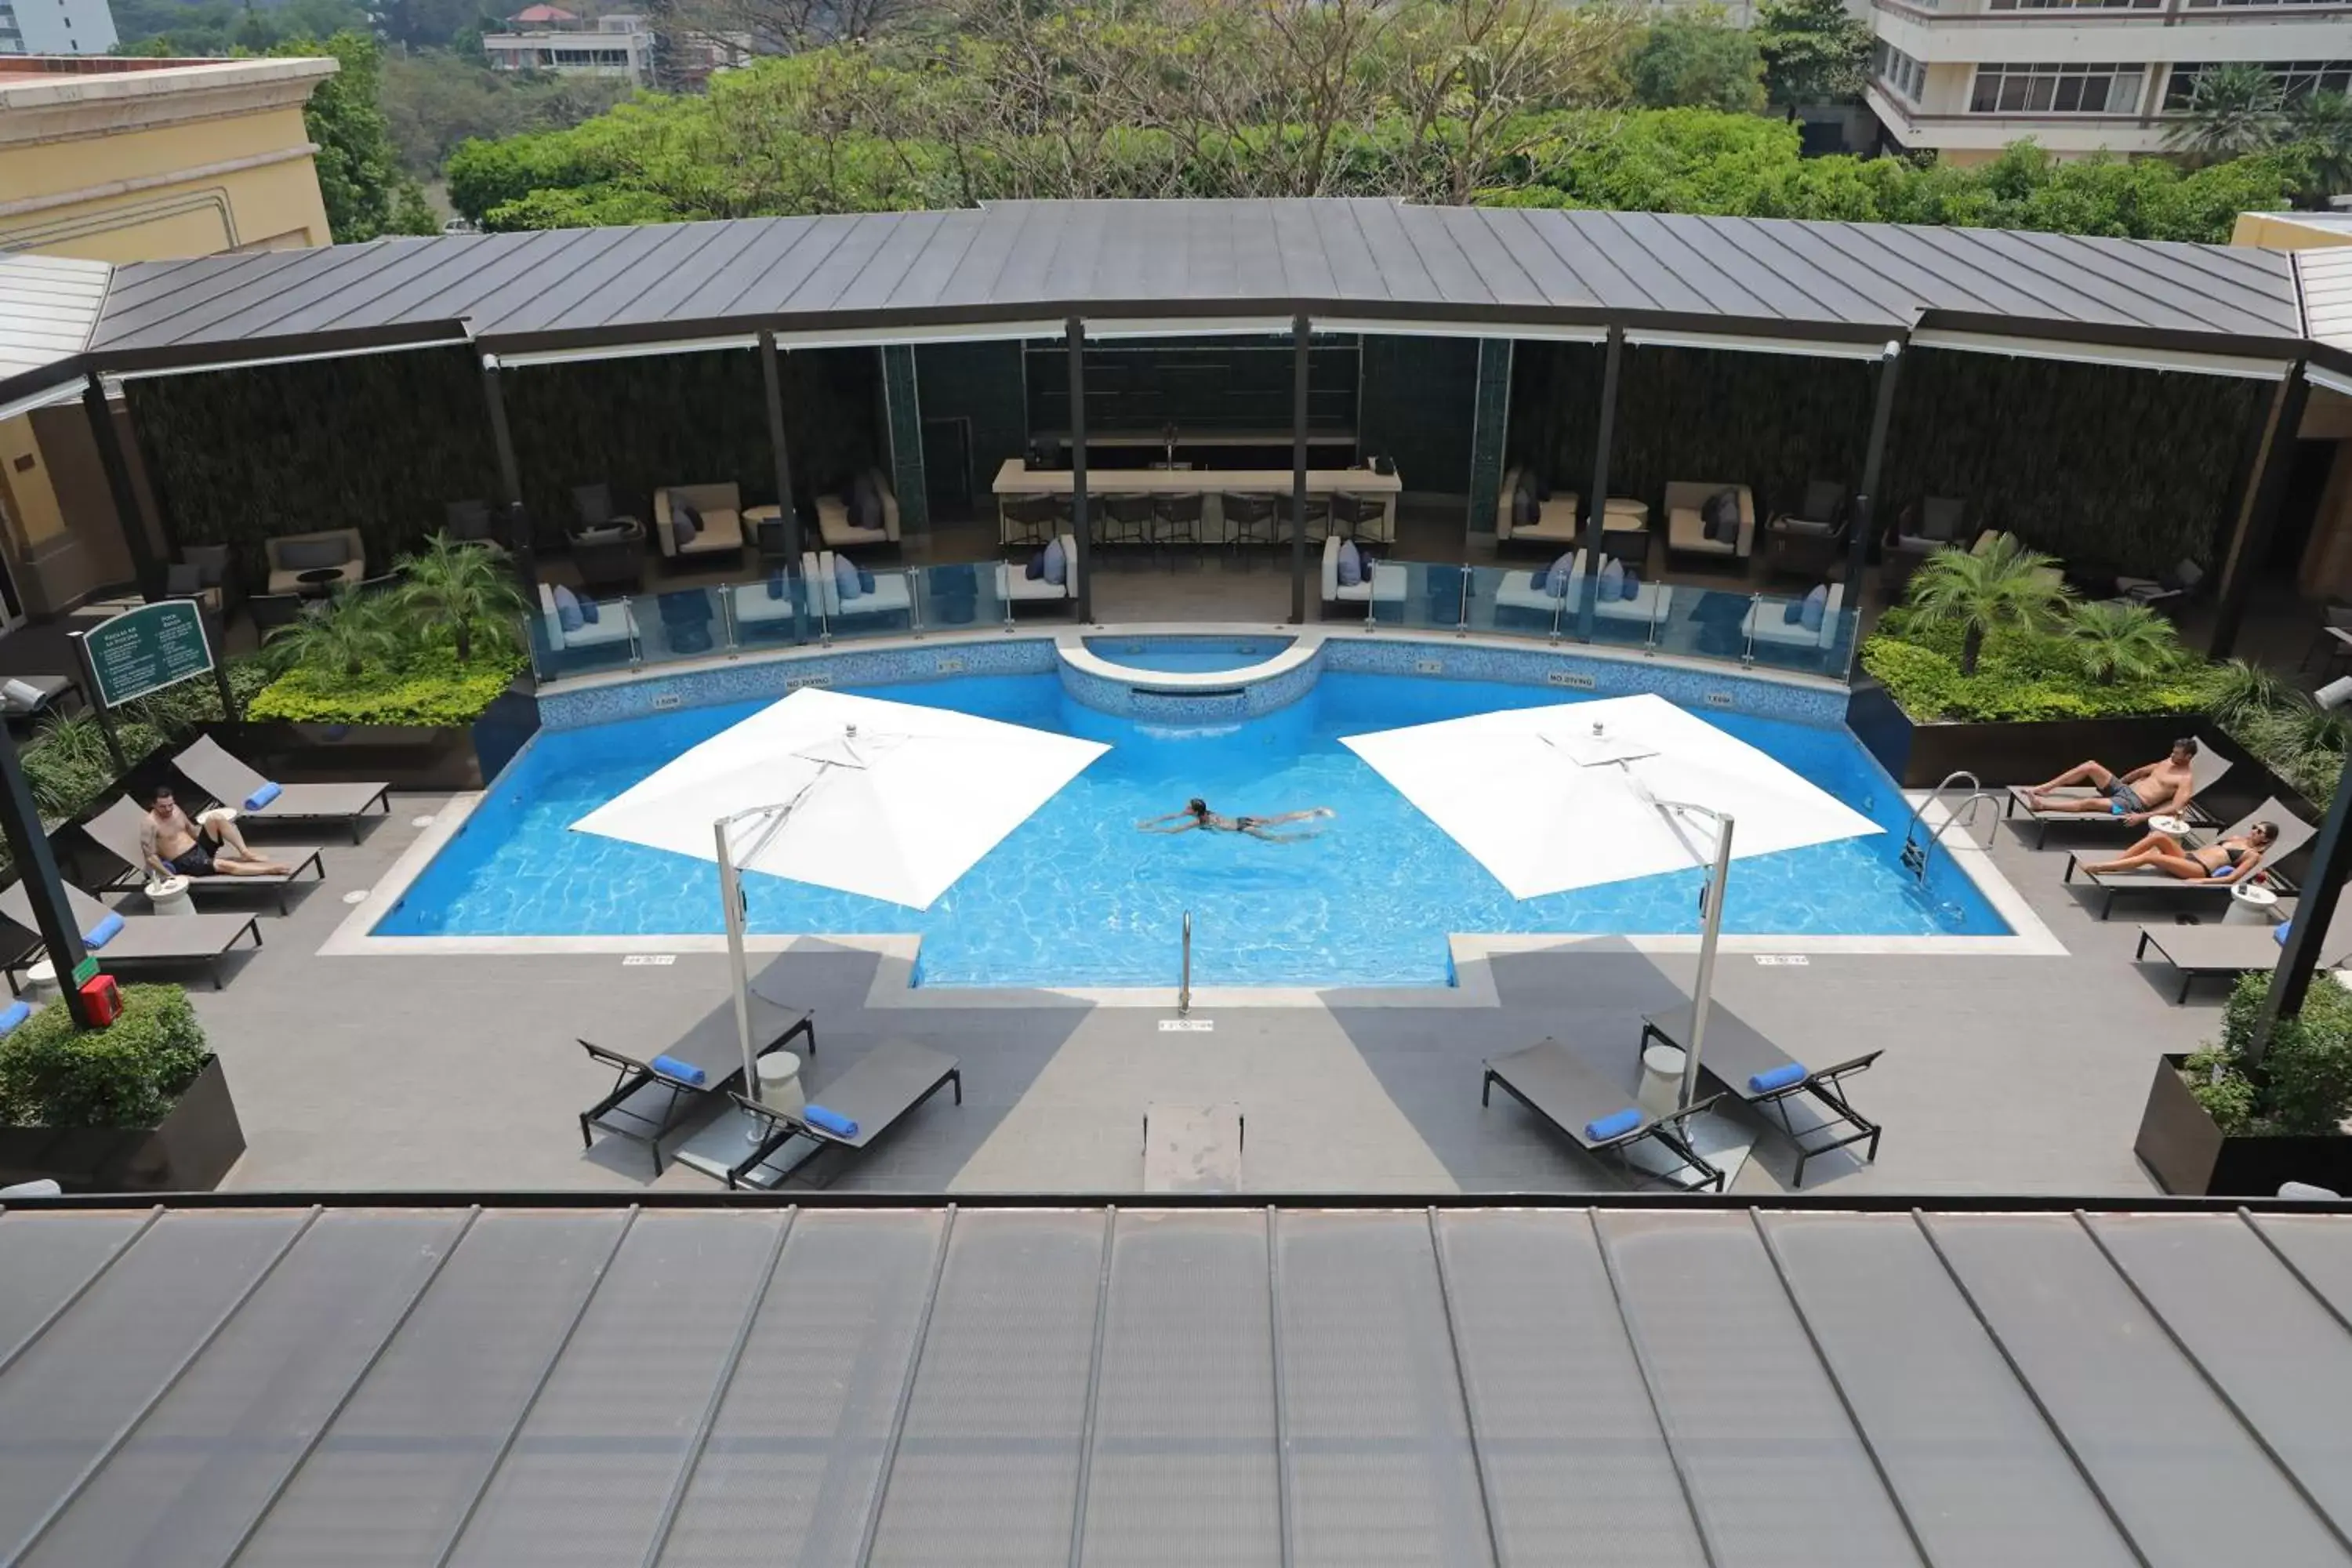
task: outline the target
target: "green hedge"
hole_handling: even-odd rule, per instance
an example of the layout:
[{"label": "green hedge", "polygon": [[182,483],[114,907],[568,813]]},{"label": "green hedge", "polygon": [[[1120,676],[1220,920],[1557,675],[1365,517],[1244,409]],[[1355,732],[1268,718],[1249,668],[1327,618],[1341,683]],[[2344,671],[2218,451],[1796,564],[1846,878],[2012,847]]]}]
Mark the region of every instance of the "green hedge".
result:
[{"label": "green hedge", "polygon": [[2250,1068],[2244,1056],[2273,976],[2266,972],[2242,976],[2227,1005],[2221,1039],[2189,1057],[2185,1064],[2190,1089],[2225,1133],[2336,1134],[2352,1110],[2352,991],[2324,979],[2311,986],[2298,1016],[2279,1021],[2260,1068]]},{"label": "green hedge", "polygon": [[1914,721],[2031,721],[2208,711],[2215,700],[2221,680],[2217,668],[2190,655],[2179,668],[2155,679],[2099,683],[2084,674],[2074,647],[2063,637],[2036,633],[1999,633],[1988,638],[1975,675],[1964,677],[1959,670],[1960,627],[1954,624],[1920,623],[1892,611],[1879,632],[1864,641],[1861,657],[1864,668],[1881,682]]},{"label": "green hedge", "polygon": [[79,1033],[64,1002],[52,1002],[7,1036],[0,1037],[0,1123],[16,1126],[142,1128],[156,1125],[210,1058],[203,1030],[181,986],[153,984],[123,986],[123,1015],[109,1028]]},{"label": "green hedge", "polygon": [[356,679],[311,666],[297,666],[272,682],[249,704],[248,716],[254,720],[331,724],[451,727],[472,724],[503,692],[522,666],[519,658],[504,652],[460,665],[446,651],[436,650],[394,667],[371,669]]}]

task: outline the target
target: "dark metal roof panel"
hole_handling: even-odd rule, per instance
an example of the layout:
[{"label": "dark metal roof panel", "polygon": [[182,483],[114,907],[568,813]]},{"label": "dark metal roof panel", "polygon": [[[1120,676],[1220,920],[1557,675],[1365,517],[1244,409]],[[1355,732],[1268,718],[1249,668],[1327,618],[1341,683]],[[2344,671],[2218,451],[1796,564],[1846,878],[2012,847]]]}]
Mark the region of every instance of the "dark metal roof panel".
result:
[{"label": "dark metal roof panel", "polygon": [[2252,1220],[2255,1228],[2307,1286],[2332,1308],[2340,1321],[2352,1321],[2352,1226],[2305,1216],[2265,1215]]},{"label": "dark metal roof panel", "polygon": [[2239,1559],[2249,1542],[2259,1542],[2267,1565],[2340,1564],[2351,1560],[2273,1461],[2107,1262],[2075,1219],[2060,1215],[1935,1215],[1924,1222],[1958,1278],[2136,1541],[2153,1563],[2195,1564]]},{"label": "dark metal roof panel", "polygon": [[33,1215],[0,1227],[0,1368],[5,1368],[19,1351],[101,1270],[109,1266],[144,1222],[144,1215]]}]

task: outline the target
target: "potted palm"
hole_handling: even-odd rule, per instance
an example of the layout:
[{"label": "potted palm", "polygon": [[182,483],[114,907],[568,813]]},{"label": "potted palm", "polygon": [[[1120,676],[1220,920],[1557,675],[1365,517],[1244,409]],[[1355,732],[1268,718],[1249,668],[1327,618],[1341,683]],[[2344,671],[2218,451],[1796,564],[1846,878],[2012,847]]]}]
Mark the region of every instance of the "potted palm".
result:
[{"label": "potted palm", "polygon": [[2299,1015],[2280,1021],[2260,1062],[2247,1055],[2272,975],[2259,973],[2242,977],[2225,1011],[2220,1038],[2197,1053],[2159,1057],[2134,1149],[2167,1193],[2187,1195],[2269,1196],[2287,1181],[2300,1181],[2340,1191],[2352,1190],[2352,1139],[2344,1130],[2352,1108],[2352,992],[2329,975],[2315,976]]},{"label": "potted palm", "polygon": [[452,541],[446,533],[433,536],[423,552],[402,557],[396,563],[404,579],[394,595],[394,602],[436,636],[446,634],[451,638],[458,664],[471,664],[477,646],[512,647],[517,641],[516,626],[527,608],[503,553],[485,543]]},{"label": "potted palm", "polygon": [[1912,575],[1908,599],[1915,614],[1923,620],[1957,622],[1964,633],[1958,662],[1962,675],[1974,675],[1987,635],[2003,630],[2038,631],[2054,623],[2069,595],[2053,557],[2025,548],[2013,534],[1998,534],[1978,549],[1969,552],[1948,547],[1937,551]]},{"label": "potted palm", "polygon": [[122,1015],[106,1029],[79,1030],[64,1003],[52,1003],[0,1039],[0,1184],[50,1177],[69,1191],[195,1191],[215,1188],[246,1148],[224,1073],[182,988],[174,985],[131,985],[122,988]]}]

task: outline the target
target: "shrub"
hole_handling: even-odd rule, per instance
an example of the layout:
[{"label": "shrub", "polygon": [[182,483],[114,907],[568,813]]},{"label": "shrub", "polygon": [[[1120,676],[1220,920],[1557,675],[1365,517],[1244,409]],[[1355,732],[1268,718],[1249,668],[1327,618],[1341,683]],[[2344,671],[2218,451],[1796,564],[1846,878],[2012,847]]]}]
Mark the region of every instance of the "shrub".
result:
[{"label": "shrub", "polygon": [[2280,1020],[2261,1064],[2250,1064],[2245,1057],[2273,976],[2265,972],[2242,976],[2225,1010],[2221,1039],[2186,1060],[2190,1089],[2225,1133],[2335,1134],[2352,1110],[2352,991],[2323,975],[2311,985],[2299,1015]]},{"label": "shrub", "polygon": [[19,1126],[143,1128],[159,1123],[205,1064],[210,1054],[193,1008],[180,986],[153,984],[123,987],[123,1014],[111,1027],[79,1032],[63,1002],[51,1003],[0,1041],[0,1122]]},{"label": "shrub", "polygon": [[2002,722],[2195,712],[2209,709],[2218,680],[2212,668],[2189,660],[2154,674],[2100,681],[2086,674],[2074,640],[2063,634],[2011,630],[1986,637],[1975,674],[1962,675],[1958,655],[1964,631],[1953,622],[1927,622],[1890,613],[1862,649],[1862,667],[1883,685],[1915,721]]},{"label": "shrub", "polygon": [[253,719],[310,723],[443,727],[470,724],[503,692],[520,667],[520,659],[509,654],[482,657],[462,666],[447,649],[437,649],[394,667],[375,667],[354,678],[304,664],[289,670],[263,690],[247,710]]}]

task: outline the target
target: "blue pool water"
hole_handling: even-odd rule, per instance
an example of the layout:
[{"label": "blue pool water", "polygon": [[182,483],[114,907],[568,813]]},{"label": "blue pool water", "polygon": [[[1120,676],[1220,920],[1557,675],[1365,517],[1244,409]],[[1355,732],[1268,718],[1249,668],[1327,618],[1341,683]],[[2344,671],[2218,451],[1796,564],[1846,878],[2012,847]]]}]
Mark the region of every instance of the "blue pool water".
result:
[{"label": "blue pool water", "polygon": [[[1174,982],[1181,913],[1193,912],[1196,984],[1445,984],[1450,979],[1448,932],[1672,933],[1696,931],[1696,868],[1519,901],[1339,742],[1339,737],[1561,700],[1548,689],[1328,673],[1300,702],[1260,720],[1216,727],[1160,727],[1097,712],[1066,699],[1056,676],[977,677],[877,688],[865,694],[948,708],[1106,742],[1113,746],[925,911],[758,874],[746,876],[751,929],[769,932],[922,935],[919,979],[923,985],[1166,985]],[[376,935],[656,935],[721,931],[715,870],[706,862],[567,829],[569,824],[758,708],[745,703],[541,735],[382,923]],[[1895,831],[1741,860],[1734,868],[1725,918],[1727,931],[1785,934],[2000,934],[2008,929],[1945,858],[1924,897],[1895,863],[1906,804],[1847,733],[1711,712],[1705,717]],[[1136,820],[1176,810],[1196,794],[1223,812],[1262,815],[1326,804],[1339,813],[1319,837],[1282,845],[1231,835],[1137,833]]]},{"label": "blue pool water", "polygon": [[1206,636],[1163,636],[1139,637],[1092,637],[1082,639],[1087,651],[1108,662],[1130,668],[1160,673],[1219,672],[1245,668],[1268,660],[1290,647],[1294,639],[1286,637],[1240,638]]}]

